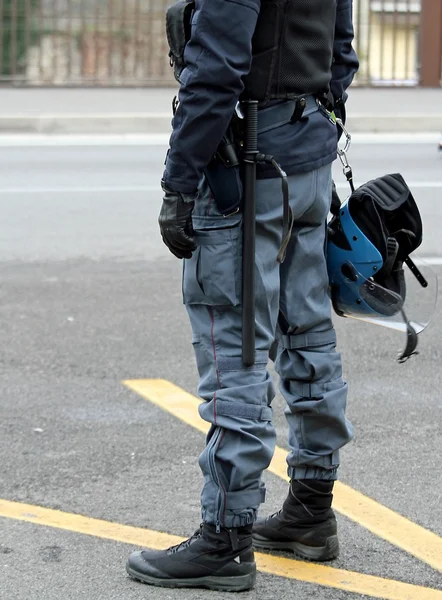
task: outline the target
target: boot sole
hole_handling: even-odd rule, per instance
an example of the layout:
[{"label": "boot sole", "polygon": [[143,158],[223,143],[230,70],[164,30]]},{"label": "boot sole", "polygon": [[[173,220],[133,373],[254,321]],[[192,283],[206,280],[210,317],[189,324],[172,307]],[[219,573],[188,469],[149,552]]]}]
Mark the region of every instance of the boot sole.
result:
[{"label": "boot sole", "polygon": [[253,534],[253,545],[255,549],[261,549],[285,551],[291,551],[298,557],[308,561],[328,561],[336,559],[339,555],[339,545],[338,536],[330,536],[327,540],[325,546],[310,546],[293,541],[277,541],[271,540],[257,534]]},{"label": "boot sole", "polygon": [[230,577],[222,577],[210,576],[198,578],[174,579],[162,579],[139,573],[126,566],[127,572],[131,578],[140,582],[151,585],[170,588],[204,588],[219,591],[234,592],[250,590],[254,587],[256,580],[256,567],[254,572],[246,575]]}]

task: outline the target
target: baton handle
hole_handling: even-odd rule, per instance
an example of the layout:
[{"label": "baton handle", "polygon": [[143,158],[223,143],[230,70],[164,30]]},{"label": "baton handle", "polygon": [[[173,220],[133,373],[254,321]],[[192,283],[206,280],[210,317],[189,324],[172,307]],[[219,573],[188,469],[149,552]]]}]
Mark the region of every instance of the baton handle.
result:
[{"label": "baton handle", "polygon": [[245,114],[244,159],[244,191],[243,214],[243,237],[242,260],[242,355],[243,363],[247,366],[252,366],[255,362],[255,239],[256,231],[255,227],[256,215],[256,157],[258,153],[257,142],[258,118],[258,101],[249,100],[244,102]]}]

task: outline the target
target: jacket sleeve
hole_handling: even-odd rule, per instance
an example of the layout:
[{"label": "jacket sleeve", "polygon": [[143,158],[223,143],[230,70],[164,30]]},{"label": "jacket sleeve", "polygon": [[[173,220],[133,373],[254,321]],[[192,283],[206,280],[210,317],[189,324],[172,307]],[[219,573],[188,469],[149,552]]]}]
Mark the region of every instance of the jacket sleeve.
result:
[{"label": "jacket sleeve", "polygon": [[355,75],[359,67],[359,62],[356,53],[353,48],[352,44],[354,37],[354,30],[352,16],[353,0],[338,0],[337,7],[334,44],[333,51],[333,59],[331,89],[332,94],[335,100],[341,99],[345,101],[347,97],[346,91],[352,82]]},{"label": "jacket sleeve", "polygon": [[260,0],[196,0],[196,9],[192,18],[191,37],[186,46],[184,57],[186,66],[181,75],[181,84],[178,96],[179,104],[172,123],[173,127],[163,178],[167,186],[172,190],[184,193],[194,193],[204,170],[211,158],[228,127],[238,100],[244,88],[242,78],[250,69],[252,54],[251,42],[260,9]]}]

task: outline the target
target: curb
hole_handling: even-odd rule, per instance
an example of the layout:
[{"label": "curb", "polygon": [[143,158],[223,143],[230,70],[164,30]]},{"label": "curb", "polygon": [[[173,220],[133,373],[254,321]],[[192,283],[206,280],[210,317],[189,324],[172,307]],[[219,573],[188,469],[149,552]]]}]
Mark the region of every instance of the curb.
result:
[{"label": "curb", "polygon": [[[169,133],[171,129],[171,116],[167,113],[135,113],[130,114],[83,114],[55,115],[20,115],[0,116],[0,133],[80,134],[134,134]],[[439,133],[442,129],[442,113],[438,114],[408,114],[396,115],[354,114],[348,117],[347,126],[351,133],[359,132],[366,133],[415,133],[420,132]]]},{"label": "curb", "polygon": [[114,134],[151,133],[168,133],[171,129],[171,116],[163,114],[143,113],[139,114],[98,114],[46,115],[27,116],[22,115],[0,116],[0,134],[22,133],[57,134],[101,134],[110,133]]}]

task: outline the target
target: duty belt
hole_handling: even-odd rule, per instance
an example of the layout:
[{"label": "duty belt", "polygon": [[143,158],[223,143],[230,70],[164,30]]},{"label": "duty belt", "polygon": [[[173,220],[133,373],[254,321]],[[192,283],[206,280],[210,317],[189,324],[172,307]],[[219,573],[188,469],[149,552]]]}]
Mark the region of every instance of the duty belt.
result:
[{"label": "duty belt", "polygon": [[258,134],[265,132],[286,124],[295,123],[302,117],[308,116],[310,114],[317,111],[321,103],[312,95],[306,95],[294,100],[290,100],[264,108],[258,111]]}]

